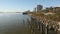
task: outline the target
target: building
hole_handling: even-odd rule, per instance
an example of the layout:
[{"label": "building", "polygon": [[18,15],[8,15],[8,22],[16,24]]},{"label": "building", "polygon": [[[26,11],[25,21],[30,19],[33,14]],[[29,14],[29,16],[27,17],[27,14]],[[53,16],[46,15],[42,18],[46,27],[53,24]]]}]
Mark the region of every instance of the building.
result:
[{"label": "building", "polygon": [[57,13],[55,12],[60,12],[60,7],[54,7],[53,10],[53,12]]},{"label": "building", "polygon": [[37,5],[34,9],[34,11],[38,12],[38,11],[42,10],[43,6],[41,5]]},{"label": "building", "polygon": [[52,13],[60,12],[60,7],[50,7],[45,9],[47,10],[45,11],[50,12],[54,12]]}]

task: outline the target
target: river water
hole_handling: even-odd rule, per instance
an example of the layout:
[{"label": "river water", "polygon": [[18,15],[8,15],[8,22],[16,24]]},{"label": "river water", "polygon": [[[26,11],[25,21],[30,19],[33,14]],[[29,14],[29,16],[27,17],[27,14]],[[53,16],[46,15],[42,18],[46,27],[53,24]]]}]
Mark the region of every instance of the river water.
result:
[{"label": "river water", "polygon": [[29,34],[28,25],[28,21],[26,20],[30,20],[30,17],[27,15],[23,15],[22,13],[18,14],[20,13],[0,13],[0,34]]}]

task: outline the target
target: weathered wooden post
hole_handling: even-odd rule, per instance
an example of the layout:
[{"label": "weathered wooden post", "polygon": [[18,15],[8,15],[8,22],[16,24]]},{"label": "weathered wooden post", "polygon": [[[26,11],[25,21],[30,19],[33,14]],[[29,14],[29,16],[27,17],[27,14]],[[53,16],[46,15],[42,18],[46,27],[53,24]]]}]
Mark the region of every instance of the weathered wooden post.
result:
[{"label": "weathered wooden post", "polygon": [[23,26],[25,24],[25,20],[23,20]]},{"label": "weathered wooden post", "polygon": [[41,34],[43,33],[43,21],[41,19]]},{"label": "weathered wooden post", "polygon": [[42,34],[42,24],[40,19],[40,24],[39,25],[40,29],[39,27],[40,31],[40,34]]},{"label": "weathered wooden post", "polygon": [[32,22],[32,18],[33,19],[31,15],[31,20],[29,24],[30,34],[32,34],[33,30],[32,29],[32,24],[31,26]]},{"label": "weathered wooden post", "polygon": [[43,34],[45,34],[45,27],[43,19],[41,25],[42,27],[41,29],[42,33]]},{"label": "weathered wooden post", "polygon": [[48,23],[46,21],[45,28],[45,34],[48,34],[48,30],[47,27]]},{"label": "weathered wooden post", "polygon": [[42,34],[43,33],[42,29],[43,29],[42,23],[40,23],[40,33]]}]

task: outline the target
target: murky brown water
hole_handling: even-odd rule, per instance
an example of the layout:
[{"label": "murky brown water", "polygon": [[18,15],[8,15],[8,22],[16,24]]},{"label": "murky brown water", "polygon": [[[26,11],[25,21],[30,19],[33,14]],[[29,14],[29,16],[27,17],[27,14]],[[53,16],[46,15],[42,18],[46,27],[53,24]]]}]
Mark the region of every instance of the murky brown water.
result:
[{"label": "murky brown water", "polygon": [[0,34],[28,34],[29,32],[28,28],[28,24],[27,19],[31,19],[30,18],[28,15],[24,15],[15,13],[1,13],[0,16]]}]

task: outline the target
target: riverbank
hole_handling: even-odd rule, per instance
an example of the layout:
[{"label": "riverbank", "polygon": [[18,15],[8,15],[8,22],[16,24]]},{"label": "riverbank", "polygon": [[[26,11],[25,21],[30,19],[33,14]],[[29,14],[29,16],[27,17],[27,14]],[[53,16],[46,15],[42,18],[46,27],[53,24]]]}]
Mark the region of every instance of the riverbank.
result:
[{"label": "riverbank", "polygon": [[[42,26],[45,30],[45,27],[48,27],[46,29],[48,28],[49,29],[53,28],[52,32],[53,31],[54,33],[54,30],[57,34],[57,30],[59,33],[60,29],[59,27],[60,19],[59,21],[60,15],[60,13],[57,13],[45,15],[44,13],[37,12],[33,12],[29,13],[30,16],[37,21],[38,20],[37,24],[38,22],[43,24],[44,25],[46,26]],[[32,24],[31,26],[33,26]],[[35,29],[34,27],[33,29]],[[58,16],[58,17],[57,18],[57,16]],[[38,26],[37,25],[37,27],[38,27]],[[47,30],[47,31],[48,31],[49,30]],[[51,32],[51,31],[50,30],[50,32]]]}]

